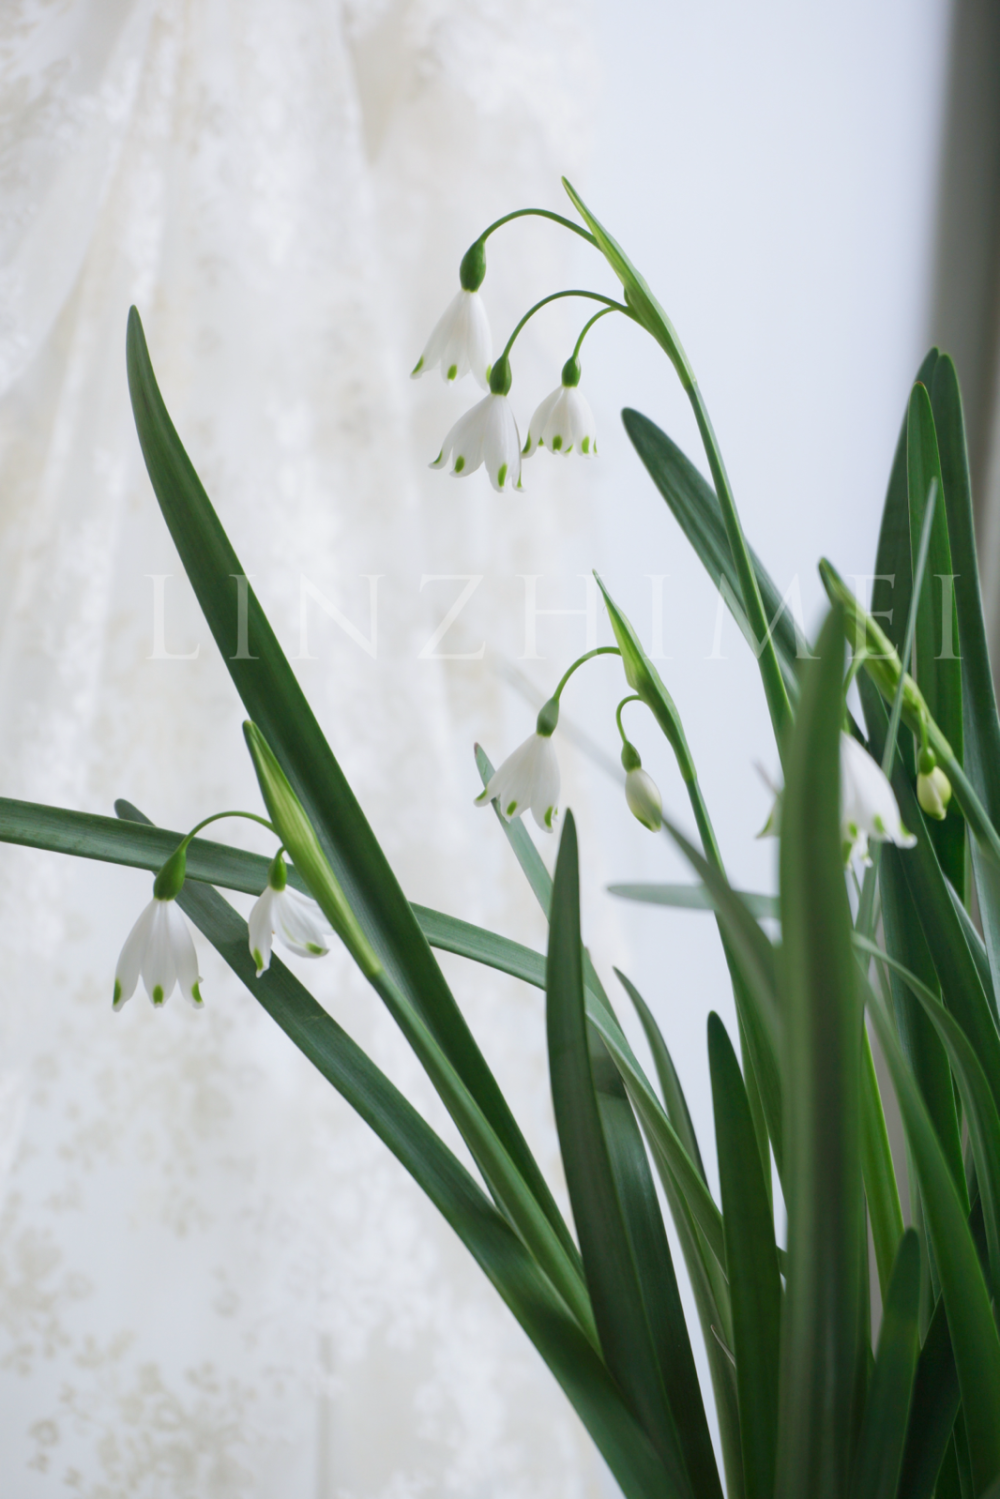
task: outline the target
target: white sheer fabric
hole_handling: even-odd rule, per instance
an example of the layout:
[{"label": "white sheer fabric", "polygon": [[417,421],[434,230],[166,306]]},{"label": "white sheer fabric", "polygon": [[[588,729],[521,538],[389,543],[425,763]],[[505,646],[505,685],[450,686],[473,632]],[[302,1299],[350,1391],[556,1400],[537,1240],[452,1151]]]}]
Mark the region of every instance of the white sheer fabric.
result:
[{"label": "white sheer fabric", "polygon": [[[540,921],[500,841],[472,809],[471,731],[510,748],[495,682],[482,662],[439,664],[418,655],[461,582],[421,585],[421,578],[482,573],[511,584],[480,590],[471,652],[485,633],[516,650],[508,609],[519,572],[545,572],[570,510],[562,474],[546,479],[551,505],[494,497],[482,475],[458,486],[422,467],[473,391],[405,381],[424,337],[455,286],[460,252],[489,218],[533,199],[558,204],[558,172],[578,169],[594,82],[577,3],[518,0],[281,0],[23,0],[0,10],[3,220],[0,229],[0,788],[3,794],[105,812],[120,794],[175,829],[226,806],[259,807],[240,732],[241,708],[185,581],[149,488],[132,425],[123,364],[126,309],[138,303],[165,398],[203,479],[404,886],[414,898],[542,940]],[[399,1167],[200,942],[206,1011],[196,1016],[177,996],[155,1015],[140,993],[119,1017],[110,1012],[117,949],[149,892],[148,876],[9,848],[0,862],[5,984],[0,1006],[0,1422],[4,1496],[22,1499],[66,1489],[92,1499],[461,1495],[560,1499],[598,1492],[607,1480],[566,1400],[494,1292]],[[554,1163],[537,996],[452,965],[461,1000],[548,1171]],[[302,969],[306,981],[446,1134],[448,1121],[377,1003],[338,953]],[[491,251],[490,310],[499,337],[531,295],[550,290],[567,253],[558,237],[525,226]],[[353,638],[314,601],[300,636],[302,576],[355,626]],[[163,652],[156,659],[152,579],[166,577]],[[366,650],[372,575],[380,575],[377,658]],[[221,835],[263,849],[268,844],[231,823]]]}]

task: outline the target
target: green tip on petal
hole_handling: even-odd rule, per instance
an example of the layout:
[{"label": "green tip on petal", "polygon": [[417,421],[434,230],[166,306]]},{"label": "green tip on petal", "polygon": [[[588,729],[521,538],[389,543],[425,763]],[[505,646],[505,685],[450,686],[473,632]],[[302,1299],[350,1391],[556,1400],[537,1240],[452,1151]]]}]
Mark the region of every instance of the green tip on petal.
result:
[{"label": "green tip on petal", "polygon": [[418,376],[423,368],[424,362],[423,356],[422,355],[411,372],[411,378]]},{"label": "green tip on petal", "polygon": [[162,986],[156,985],[153,990],[152,998],[154,1005],[159,1006],[163,1004],[164,1000],[164,995]]},{"label": "green tip on petal", "polygon": [[553,825],[553,821],[555,810],[554,806],[549,806],[544,815],[544,822],[546,827],[551,830]]},{"label": "green tip on petal", "polygon": [[457,364],[453,363],[448,369],[447,374],[448,381],[453,381],[457,376]]},{"label": "green tip on petal", "polygon": [[118,1009],[121,1001],[122,989],[120,982],[116,979],[114,984],[113,1003],[113,1008]]},{"label": "green tip on petal", "polygon": [[459,454],[455,461],[453,472],[457,474],[463,470],[465,466],[465,457]]},{"label": "green tip on petal", "polygon": [[553,451],[559,451],[562,447],[562,438],[560,435],[556,435],[552,440],[551,444]]},{"label": "green tip on petal", "polygon": [[498,487],[502,489],[506,479],[508,471],[508,465],[505,463],[500,466],[498,471],[497,478]]},{"label": "green tip on petal", "polygon": [[260,977],[265,967],[262,956],[259,949],[254,948],[251,955],[255,964],[257,972],[257,977]]},{"label": "green tip on petal", "polygon": [[203,1000],[200,991],[199,983],[195,983],[192,988],[192,998],[197,1005],[203,1005]]},{"label": "green tip on petal", "polygon": [[311,942],[306,944],[308,951],[315,956],[321,956],[325,954],[327,950],[324,946]]},{"label": "green tip on petal", "polygon": [[508,805],[506,809],[506,816],[509,818],[515,814],[518,804],[516,800],[512,800]]},{"label": "green tip on petal", "polygon": [[488,791],[485,787],[482,792],[474,798],[474,804],[478,806],[485,805],[489,798],[488,795]]},{"label": "green tip on petal", "polygon": [[589,453],[590,443],[590,437],[583,437],[581,444],[581,450],[582,454],[586,455]]},{"label": "green tip on petal", "polygon": [[884,820],[878,815],[876,815],[873,820],[873,825],[876,832],[880,835],[885,835],[886,830]]}]

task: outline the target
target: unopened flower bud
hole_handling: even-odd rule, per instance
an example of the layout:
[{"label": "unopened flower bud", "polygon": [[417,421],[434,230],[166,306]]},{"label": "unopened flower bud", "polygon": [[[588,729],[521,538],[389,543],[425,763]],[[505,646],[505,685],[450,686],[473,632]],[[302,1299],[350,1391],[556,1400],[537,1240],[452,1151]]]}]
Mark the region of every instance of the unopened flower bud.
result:
[{"label": "unopened flower bud", "polygon": [[642,767],[640,758],[634,746],[626,741],[622,750],[622,764],[626,771],[625,794],[628,807],[639,822],[651,831],[658,831],[662,824],[662,798],[656,783]]},{"label": "unopened flower bud", "polygon": [[952,793],[951,783],[944,771],[937,765],[934,751],[928,747],[921,751],[918,761],[917,796],[919,804],[924,812],[937,820],[944,820]]},{"label": "unopened flower bud", "polygon": [[486,253],[484,241],[480,239],[474,242],[465,253],[460,264],[460,282],[462,289],[468,292],[477,292],[486,275]]}]

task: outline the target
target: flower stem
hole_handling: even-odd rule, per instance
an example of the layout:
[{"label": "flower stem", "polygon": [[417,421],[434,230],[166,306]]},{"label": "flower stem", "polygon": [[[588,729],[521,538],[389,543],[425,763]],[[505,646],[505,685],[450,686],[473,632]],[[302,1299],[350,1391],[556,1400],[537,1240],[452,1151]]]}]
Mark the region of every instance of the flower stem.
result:
[{"label": "flower stem", "polygon": [[574,672],[585,663],[597,656],[611,654],[619,656],[622,654],[616,645],[596,648],[586,653],[576,660],[565,672],[553,694],[551,700],[558,703],[563,689]]},{"label": "flower stem", "polygon": [[584,339],[589,330],[597,321],[606,316],[611,312],[620,310],[618,307],[610,306],[602,309],[591,317],[585,324],[577,340],[571,358],[577,359]]},{"label": "flower stem", "polygon": [[597,240],[591,233],[567,218],[557,213],[547,210],[535,208],[525,208],[508,213],[489,226],[479,237],[480,241],[484,241],[496,230],[511,221],[526,216],[537,216],[549,219],[572,231],[592,245],[597,247]]},{"label": "flower stem", "polygon": [[539,301],[527,311],[515,327],[506,345],[501,358],[507,358],[514,343],[521,330],[533,315],[547,304],[556,300],[569,297],[579,297],[604,303],[606,311],[619,311],[634,320],[634,315],[627,306],[601,294],[581,289],[570,289],[550,294]]},{"label": "flower stem", "polygon": [[628,740],[623,728],[621,715],[624,707],[629,703],[635,701],[642,701],[640,694],[634,694],[624,698],[619,704],[616,711],[616,722],[623,744],[628,744]]}]

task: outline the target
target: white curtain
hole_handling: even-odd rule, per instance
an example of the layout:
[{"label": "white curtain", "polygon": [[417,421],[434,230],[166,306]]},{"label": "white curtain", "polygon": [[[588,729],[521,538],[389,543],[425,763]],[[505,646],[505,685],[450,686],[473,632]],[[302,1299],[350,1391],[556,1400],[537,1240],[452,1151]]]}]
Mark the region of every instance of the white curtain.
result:
[{"label": "white curtain", "polygon": [[[485,575],[451,650],[519,650],[517,573],[542,573],[585,536],[564,474],[547,476],[547,502],[494,497],[482,475],[456,485],[424,466],[474,392],[406,378],[434,319],[456,288],[460,253],[493,216],[532,201],[559,207],[559,175],[585,163],[596,76],[580,4],[518,0],[67,0],[55,6],[23,0],[0,8],[2,226],[0,241],[0,794],[107,813],[121,794],[176,830],[226,806],[260,809],[240,730],[241,707],[188,587],[153,498],[132,425],[123,363],[126,310],[138,304],[167,405],[289,655],[299,658],[303,576],[355,627],[354,637],[314,601],[296,670],[409,896],[543,943],[541,920],[491,820],[474,811],[473,733],[500,755],[528,728],[484,662],[434,662],[418,654],[462,582],[420,585],[423,575]],[[404,1499],[411,1495],[559,1499],[600,1492],[608,1480],[560,1390],[480,1273],[395,1162],[200,942],[205,1011],[195,1015],[177,995],[156,1014],[140,992],[118,1017],[109,1007],[116,952],[150,890],[148,875],[6,847],[0,865],[0,1466],[5,1499],[70,1492],[91,1498]],[[456,963],[448,966],[462,1004],[549,1175],[555,1169],[538,995]],[[376,1000],[337,953],[301,971],[317,994],[452,1141],[447,1119]],[[492,241],[486,291],[498,341],[531,298],[558,285],[569,251],[556,231],[528,224]],[[153,578],[165,576],[164,658],[154,657]],[[377,657],[367,649],[371,575],[380,576]],[[267,841],[232,823],[218,834],[266,852]],[[539,377],[548,350],[536,341],[521,367]]]}]

